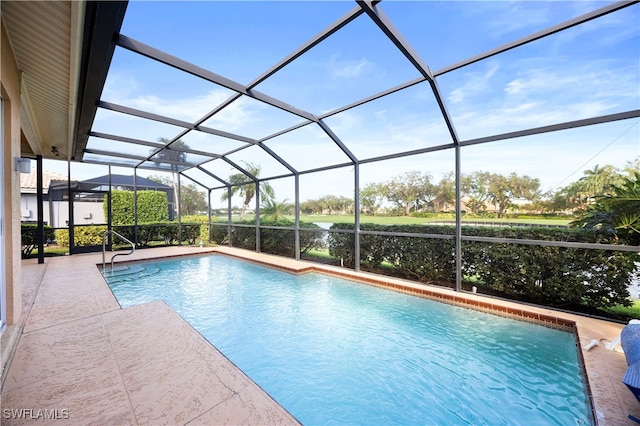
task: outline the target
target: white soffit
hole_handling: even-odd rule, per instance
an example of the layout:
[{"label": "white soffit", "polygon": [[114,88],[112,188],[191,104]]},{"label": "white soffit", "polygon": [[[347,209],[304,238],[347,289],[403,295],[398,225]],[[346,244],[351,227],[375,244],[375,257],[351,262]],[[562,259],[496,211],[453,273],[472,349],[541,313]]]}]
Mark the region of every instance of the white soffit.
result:
[{"label": "white soffit", "polygon": [[24,133],[34,153],[47,158],[67,159],[70,150],[72,133],[75,121],[74,112],[75,108],[81,38],[81,23],[83,19],[84,3],[71,1],[6,1],[2,1],[2,15],[22,78],[21,114]]}]

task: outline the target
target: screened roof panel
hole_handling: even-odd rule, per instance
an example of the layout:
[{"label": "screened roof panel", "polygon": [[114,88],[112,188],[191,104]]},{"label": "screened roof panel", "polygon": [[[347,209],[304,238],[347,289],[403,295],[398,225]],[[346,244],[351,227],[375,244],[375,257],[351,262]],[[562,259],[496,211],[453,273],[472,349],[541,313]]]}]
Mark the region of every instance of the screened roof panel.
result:
[{"label": "screened roof panel", "polygon": [[156,162],[152,160],[148,160],[141,163],[138,167],[146,169],[152,169],[164,172],[180,172],[192,166],[176,164],[171,164],[164,162]]},{"label": "screened roof panel", "polygon": [[298,116],[282,110],[247,96],[242,96],[221,111],[205,121],[202,125],[208,127],[236,134],[255,139],[260,139],[284,129],[305,121],[304,119]]},{"label": "screened roof panel", "polygon": [[299,108],[318,115],[367,97],[420,76],[418,72],[373,22],[366,15],[361,15],[348,25],[337,32],[255,88]]},{"label": "screened roof panel", "polygon": [[[201,167],[218,178],[226,182],[229,180],[229,176],[242,173],[241,171],[222,159],[216,159],[203,164],[202,163]],[[245,164],[241,163],[237,165],[242,168]],[[247,178],[247,182],[251,179]]]},{"label": "screened roof panel", "polygon": [[198,168],[191,168],[184,171],[182,174],[190,177],[197,181],[201,184],[206,186],[207,188],[211,188],[221,186],[222,184],[220,181],[209,175]]},{"label": "screened roof panel", "polygon": [[428,83],[421,83],[408,88],[323,119],[360,160],[386,155],[453,143],[453,141],[434,96],[432,89]]},{"label": "screened roof panel", "polygon": [[200,78],[181,71],[169,66],[122,48],[116,48],[101,100],[193,123],[212,110],[232,94],[232,91]]},{"label": "screened roof panel", "polygon": [[171,139],[184,131],[184,128],[160,122],[102,108],[98,108],[93,126],[91,131],[143,140],[153,142],[157,142],[159,138],[164,138]]},{"label": "screened roof panel", "polygon": [[[77,176],[87,176],[93,177],[108,173],[109,169],[108,165],[93,164],[89,164],[74,162],[70,162],[69,165],[70,165],[72,180],[76,180],[80,181],[85,179],[83,178],[74,178]],[[66,169],[68,165],[63,162],[53,161],[49,164],[54,166],[58,163],[57,165]]]},{"label": "screened roof panel", "polygon": [[404,36],[434,72],[468,58],[492,49],[588,12],[612,2],[551,1],[547,2],[533,1],[478,1],[473,3],[464,1],[383,1],[379,6],[389,17]]},{"label": "screened roof panel", "polygon": [[[443,155],[445,172],[452,170],[453,150],[445,149],[461,142],[466,151],[490,145],[506,132],[536,133],[539,126],[567,127],[584,118],[586,140],[595,122],[637,117],[640,106],[640,5],[612,4],[601,11],[619,10],[562,29],[559,24],[611,3],[563,2],[410,2],[386,0],[379,2],[130,2],[101,98],[92,103],[99,106],[85,150],[86,160],[144,167],[164,172],[181,171],[217,186],[216,179],[190,167],[199,165],[224,180],[248,163],[260,166],[260,179],[318,170],[350,180],[352,175],[325,170],[362,161],[363,169],[388,173],[393,165],[411,165]],[[499,52],[494,49],[525,39],[540,30],[551,34]],[[156,153],[160,139],[174,148]],[[528,146],[517,151],[528,158]],[[382,164],[369,161],[380,157],[387,159]],[[434,72],[435,84],[428,82]]]},{"label": "screened roof panel", "polygon": [[315,124],[311,124],[289,132],[272,139],[267,140],[264,144],[275,152],[296,170],[301,171],[350,162],[349,158],[345,154],[327,134]]},{"label": "screened roof panel", "polygon": [[125,158],[121,157],[90,153],[85,153],[82,161],[89,162],[94,162],[107,164],[124,166],[133,167],[137,166],[141,161],[138,159]]},{"label": "screened roof panel", "polygon": [[244,84],[248,84],[279,61],[355,6],[353,2],[236,2],[224,1],[180,2],[177,8],[175,2],[161,2],[129,2],[121,32],[171,54]]},{"label": "screened roof panel", "polygon": [[277,160],[262,148],[255,145],[227,156],[227,158],[236,164],[241,165],[245,162],[261,166],[259,178],[266,178],[293,173],[290,171]]},{"label": "screened roof panel", "polygon": [[176,164],[181,165],[183,164],[193,166],[210,160],[211,157],[177,150],[167,149],[162,149],[153,155],[150,159],[150,161],[156,162],[165,162],[170,165]]},{"label": "screened roof panel", "polygon": [[111,151],[124,154],[134,155],[147,157],[157,149],[147,146],[139,144],[123,142],[109,139],[94,137],[89,137],[86,150],[96,150]]},{"label": "screened roof panel", "polygon": [[209,152],[213,154],[222,155],[234,150],[251,145],[248,143],[244,142],[203,132],[195,130],[189,132],[180,138],[185,144],[185,146],[191,149],[200,151]]},{"label": "screened roof panel", "polygon": [[639,7],[633,7],[616,16],[607,16],[520,47],[438,77],[440,86],[449,104],[449,110],[462,140],[594,117],[639,108],[640,104],[640,45],[640,26],[631,24],[632,20],[640,21]]}]

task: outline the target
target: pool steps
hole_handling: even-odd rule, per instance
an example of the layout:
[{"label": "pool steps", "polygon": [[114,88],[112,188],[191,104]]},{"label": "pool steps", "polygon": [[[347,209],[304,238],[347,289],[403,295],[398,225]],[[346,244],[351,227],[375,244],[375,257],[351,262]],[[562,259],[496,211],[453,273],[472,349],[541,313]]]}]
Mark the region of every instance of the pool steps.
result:
[{"label": "pool steps", "polygon": [[150,276],[158,273],[161,269],[156,266],[151,265],[130,264],[126,265],[121,265],[115,266],[113,270],[103,271],[103,275],[112,283],[127,281],[131,280],[133,275],[140,277]]}]

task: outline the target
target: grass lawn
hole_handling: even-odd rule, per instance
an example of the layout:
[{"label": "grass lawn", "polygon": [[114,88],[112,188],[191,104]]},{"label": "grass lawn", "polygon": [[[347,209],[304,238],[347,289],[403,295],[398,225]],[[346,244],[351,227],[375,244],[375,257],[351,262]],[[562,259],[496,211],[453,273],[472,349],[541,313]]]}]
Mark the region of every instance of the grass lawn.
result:
[{"label": "grass lawn", "polygon": [[[50,256],[61,256],[66,255],[70,252],[68,247],[51,246],[49,247],[45,247],[44,250],[44,255],[45,257]],[[38,250],[36,247],[28,257],[30,258],[34,258],[38,256]]]},{"label": "grass lawn", "polygon": [[[451,218],[423,218],[403,216],[367,216],[363,215],[359,218],[361,223],[385,224],[398,224],[402,225],[409,224],[423,224],[433,222],[448,222],[455,223],[455,219]],[[545,225],[554,225],[563,226],[569,223],[572,219],[546,219],[542,218],[528,219],[523,219],[471,218],[467,219],[463,217],[463,222],[480,222],[503,223],[521,223]],[[301,215],[300,220],[307,222],[330,223],[354,223],[354,215]]]},{"label": "grass lawn", "polygon": [[628,307],[624,307],[619,305],[606,309],[607,312],[624,317],[633,318],[640,318],[640,300],[634,300],[632,306]]},{"label": "grass lawn", "polygon": [[[376,216],[360,215],[360,223],[385,224],[401,225],[414,224],[423,224],[433,222],[446,222],[455,223],[455,218],[450,216],[444,217],[431,217],[425,218],[405,216]],[[565,226],[573,219],[557,219],[535,218],[518,219],[510,218],[483,218],[475,217],[467,218],[463,217],[463,223],[468,222],[515,223]],[[324,223],[354,223],[354,215],[335,215],[301,215],[300,220],[305,222]],[[223,223],[227,221],[227,216],[216,218],[218,223]],[[248,214],[244,216],[244,220],[250,220],[254,219],[254,215]],[[240,221],[239,217],[235,216],[231,219],[234,223]],[[294,216],[285,216],[286,219],[294,221]]]}]

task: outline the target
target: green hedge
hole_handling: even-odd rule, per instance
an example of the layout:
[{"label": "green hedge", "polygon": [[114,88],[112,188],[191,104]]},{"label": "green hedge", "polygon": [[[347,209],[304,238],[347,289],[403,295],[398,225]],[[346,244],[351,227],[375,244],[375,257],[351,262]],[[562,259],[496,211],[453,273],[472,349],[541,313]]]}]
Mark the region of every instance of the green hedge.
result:
[{"label": "green hedge", "polygon": [[[260,242],[261,240],[261,252],[290,257],[295,257],[295,231],[292,229],[275,229],[261,228],[265,226],[289,227],[294,228],[295,222],[287,219],[273,220],[269,220],[261,219]],[[232,246],[251,250],[255,250],[256,246],[256,239],[255,220],[237,222],[232,225],[231,237]],[[307,228],[318,229],[318,231],[306,231],[300,233],[300,249],[302,255],[313,249],[323,248],[324,244],[323,240],[324,232],[318,225],[310,222],[300,222],[300,227]],[[228,226],[212,226],[212,241],[222,245],[228,243]],[[236,226],[234,225],[251,225],[249,226]]]},{"label": "green hedge", "polygon": [[[137,204],[138,208],[137,213],[138,219],[138,223],[154,223],[163,222],[168,220],[168,205],[167,194],[162,191],[142,190],[137,192]],[[113,190],[111,193],[111,215],[113,224],[122,225],[132,225],[134,222],[134,192],[126,190]],[[108,217],[107,204],[103,203],[105,217]]]},{"label": "green hedge", "polygon": [[[25,258],[31,255],[31,254],[38,243],[37,234],[37,224],[21,224],[21,233],[22,257]],[[52,240],[56,237],[53,229],[49,226],[43,226],[44,238],[45,242]]]},{"label": "green hedge", "polygon": [[[608,307],[615,304],[630,305],[628,287],[632,283],[640,256],[636,253],[589,249],[486,242],[462,241],[462,272],[464,277],[474,280],[474,285],[481,286],[495,293],[526,301],[557,307],[582,305],[595,308]],[[446,285],[455,282],[455,240],[449,239],[361,234],[360,256],[362,266],[372,268],[380,266],[383,261],[388,263],[395,275]],[[463,227],[463,235],[502,238],[598,243],[614,243],[586,229]],[[361,224],[361,230],[449,235],[454,235],[456,227],[431,225],[385,225]],[[330,233],[328,240],[330,256],[343,259],[346,266],[354,267],[354,234]],[[353,224],[335,224],[332,229],[353,229]]]},{"label": "green hedge", "polygon": [[[203,243],[207,243],[209,239],[209,230],[208,217],[205,215],[187,215],[182,217],[182,224],[200,224],[200,232],[196,242],[203,241]],[[216,222],[216,218],[212,217],[212,222]]]},{"label": "green hedge", "polygon": [[228,225],[212,225],[211,234],[211,241],[220,245],[224,245],[228,244],[228,239],[229,235],[228,230]]},{"label": "green hedge", "polygon": [[[138,224],[138,238],[137,247],[145,247],[154,242],[161,242],[167,245],[172,245],[177,244],[179,237],[179,225],[175,222],[161,222],[157,223]],[[201,224],[181,224],[181,242],[185,242],[188,244],[195,244],[201,233]],[[113,226],[113,230],[131,241],[135,241],[135,227],[132,225],[121,225],[119,226]]]},{"label": "green hedge", "polygon": [[[145,247],[154,242],[159,242],[169,245],[177,244],[179,232],[178,229],[178,223],[172,222],[162,222],[138,225],[138,240],[137,247]],[[107,228],[106,226],[83,226],[74,228],[75,246],[89,246],[102,244],[102,237]],[[181,242],[185,242],[188,244],[194,244],[199,241],[201,233],[201,224],[182,224],[182,229]],[[134,225],[121,225],[111,227],[114,231],[133,242],[135,239],[135,229]],[[69,247],[69,237],[67,229],[60,229],[55,231],[56,239],[59,245]],[[124,243],[117,237],[113,239],[113,243],[118,245]]]},{"label": "green hedge", "polygon": [[[134,194],[132,191],[122,190],[113,190],[111,193],[111,219],[113,224],[133,224],[134,220]],[[108,204],[104,201],[103,208],[105,218],[109,217]]]},{"label": "green hedge", "polygon": [[155,223],[168,221],[169,215],[167,193],[160,191],[142,190],[137,192],[137,209],[138,223]]},{"label": "green hedge", "polygon": [[[90,226],[78,226],[74,227],[74,245],[79,247],[94,246],[98,246],[102,245],[102,237],[107,228],[105,225],[92,225]],[[69,234],[68,229],[59,229],[54,232],[58,246],[69,247]]]}]

